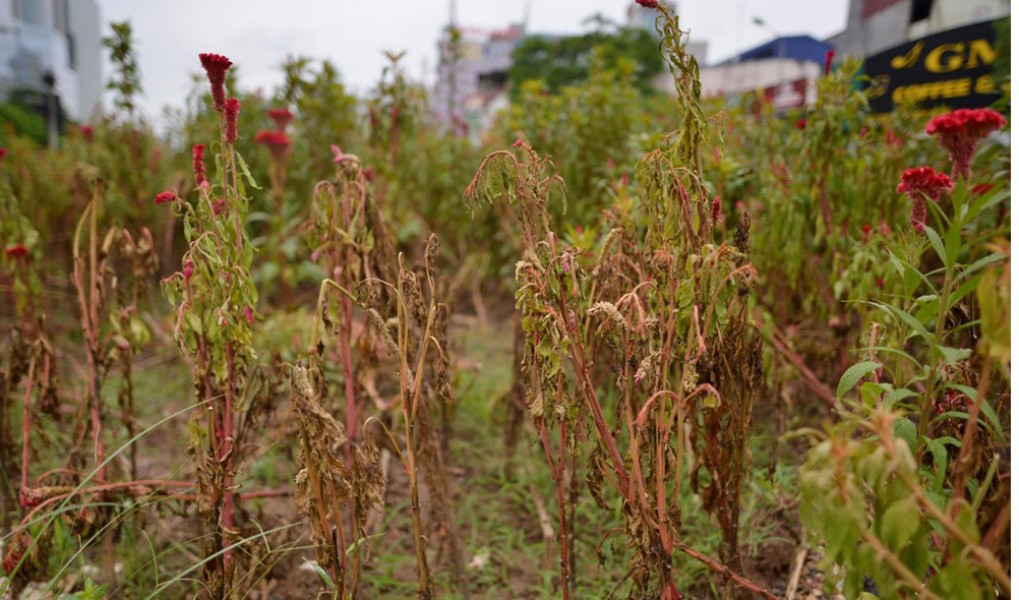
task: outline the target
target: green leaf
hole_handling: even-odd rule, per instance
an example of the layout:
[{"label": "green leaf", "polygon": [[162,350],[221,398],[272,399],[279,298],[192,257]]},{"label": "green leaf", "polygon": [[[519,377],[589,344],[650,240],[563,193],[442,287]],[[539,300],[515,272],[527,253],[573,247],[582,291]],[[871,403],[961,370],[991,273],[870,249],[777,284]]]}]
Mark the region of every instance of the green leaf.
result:
[{"label": "green leaf", "polygon": [[240,171],[245,178],[250,186],[258,190],[262,189],[257,183],[253,177],[248,166],[239,152],[234,154]]},{"label": "green leaf", "polygon": [[908,443],[911,450],[915,452],[917,443],[917,425],[907,418],[899,418],[894,423],[894,432],[895,436],[904,439]]},{"label": "green leaf", "polygon": [[882,364],[871,361],[863,361],[848,368],[843,374],[837,386],[836,397],[840,399],[851,389],[865,376],[882,367]]},{"label": "green leaf", "polygon": [[884,512],[881,517],[881,537],[893,552],[899,552],[906,544],[920,525],[920,519],[919,506],[912,496],[906,496],[892,503]]},{"label": "green leaf", "polygon": [[929,226],[925,225],[924,228],[925,233],[933,248],[941,260],[943,264],[947,266],[949,264],[947,259],[945,246],[941,238],[937,232]]},{"label": "green leaf", "polygon": [[873,304],[888,313],[897,317],[901,320],[918,335],[922,337],[928,344],[933,345],[934,342],[932,333],[926,329],[922,323],[913,316],[899,308],[887,304],[874,302]]},{"label": "green leaf", "polygon": [[967,348],[956,348],[944,346],[937,346],[937,348],[949,365],[955,364],[968,358],[972,352],[972,350]]}]

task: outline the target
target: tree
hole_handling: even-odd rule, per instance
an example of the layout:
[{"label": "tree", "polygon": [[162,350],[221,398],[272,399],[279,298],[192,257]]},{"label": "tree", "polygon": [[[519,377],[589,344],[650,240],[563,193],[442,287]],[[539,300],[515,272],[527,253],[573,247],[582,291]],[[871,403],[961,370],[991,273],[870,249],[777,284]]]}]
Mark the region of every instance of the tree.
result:
[{"label": "tree", "polygon": [[592,52],[599,47],[606,62],[612,65],[623,59],[635,62],[635,83],[642,93],[648,94],[653,91],[651,79],[664,70],[664,64],[659,53],[658,44],[650,32],[642,29],[618,28],[613,32],[599,25],[597,30],[582,35],[555,38],[548,36],[532,36],[523,40],[513,52],[513,66],[509,69],[510,94],[516,99],[523,82],[534,79],[542,79],[551,93],[557,93],[560,88],[586,80],[590,75]]}]

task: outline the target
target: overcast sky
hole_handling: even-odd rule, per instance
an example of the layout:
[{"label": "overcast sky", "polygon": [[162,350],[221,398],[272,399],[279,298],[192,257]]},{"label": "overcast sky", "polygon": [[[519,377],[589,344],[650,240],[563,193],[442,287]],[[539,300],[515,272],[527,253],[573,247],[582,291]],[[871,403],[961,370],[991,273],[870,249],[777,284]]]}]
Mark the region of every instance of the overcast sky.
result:
[{"label": "overcast sky", "polygon": [[[190,85],[190,74],[200,71],[197,54],[204,51],[225,54],[239,66],[242,86],[270,88],[282,80],[279,66],[288,54],[331,59],[341,72],[344,82],[356,93],[365,94],[377,79],[384,63],[383,50],[408,51],[403,63],[413,77],[431,82],[437,58],[436,42],[449,17],[449,0],[275,0],[271,1],[237,0],[98,0],[103,22],[130,20],[136,35],[144,90],[143,107],[147,116],[159,122],[162,106],[182,104]],[[752,24],[753,17],[761,17],[771,30],[784,34],[810,34],[822,39],[843,29],[849,0],[691,0],[679,3],[680,26],[691,31],[692,39],[709,41],[709,64],[774,37],[768,29]],[[584,19],[596,13],[622,23],[628,0],[535,0],[530,3],[528,30],[543,33],[575,33],[585,31]],[[462,26],[501,28],[523,19],[527,0],[458,0],[457,23]]]}]

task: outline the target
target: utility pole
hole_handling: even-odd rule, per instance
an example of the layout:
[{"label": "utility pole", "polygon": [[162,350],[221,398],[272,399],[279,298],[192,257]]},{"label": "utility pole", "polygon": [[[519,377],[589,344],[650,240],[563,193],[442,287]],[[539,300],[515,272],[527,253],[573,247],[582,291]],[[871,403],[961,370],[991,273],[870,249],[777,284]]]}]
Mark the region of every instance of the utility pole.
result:
[{"label": "utility pole", "polygon": [[58,137],[59,133],[58,129],[59,107],[55,90],[56,78],[52,71],[47,70],[44,74],[42,79],[46,89],[47,112],[48,134],[48,146],[50,150],[56,150],[58,146]]}]

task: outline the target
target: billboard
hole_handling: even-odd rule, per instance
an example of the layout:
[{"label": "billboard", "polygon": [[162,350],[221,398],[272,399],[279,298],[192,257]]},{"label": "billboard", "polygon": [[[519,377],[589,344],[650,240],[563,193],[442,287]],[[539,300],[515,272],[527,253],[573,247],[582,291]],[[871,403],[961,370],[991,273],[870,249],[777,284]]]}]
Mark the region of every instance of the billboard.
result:
[{"label": "billboard", "polygon": [[986,21],[938,33],[892,48],[867,58],[864,63],[864,72],[871,79],[866,91],[873,112],[888,112],[900,105],[907,104],[929,107],[937,105],[946,105],[952,108],[985,108],[1009,90],[995,83],[991,73],[997,55],[995,21]]}]

